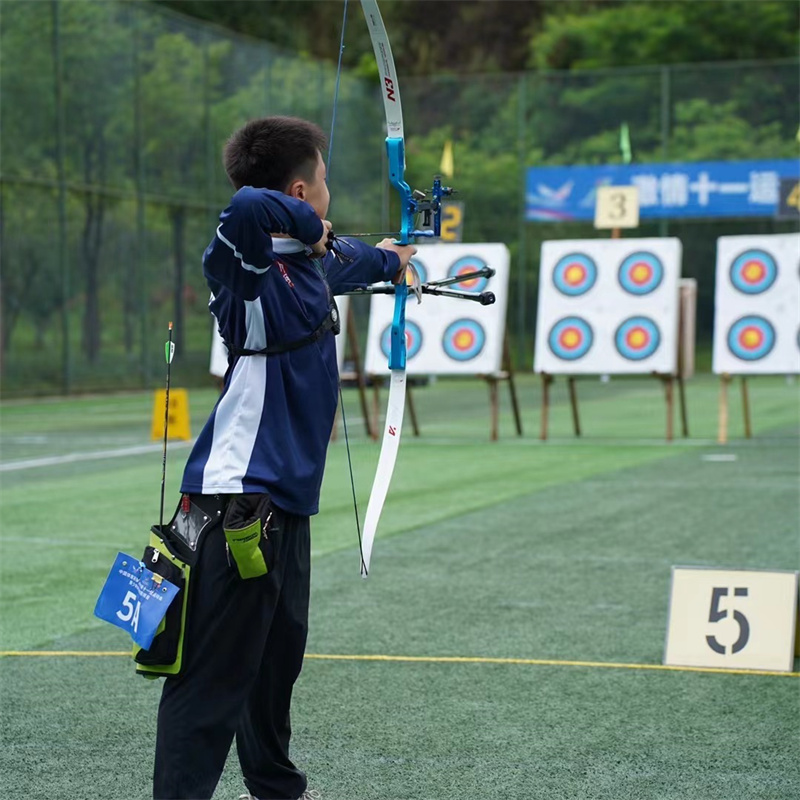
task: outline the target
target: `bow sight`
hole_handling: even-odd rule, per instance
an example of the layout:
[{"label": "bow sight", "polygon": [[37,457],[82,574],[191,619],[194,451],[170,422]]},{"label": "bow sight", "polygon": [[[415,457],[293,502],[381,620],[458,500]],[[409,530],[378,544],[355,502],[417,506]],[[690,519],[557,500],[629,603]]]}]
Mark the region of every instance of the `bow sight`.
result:
[{"label": "bow sight", "polygon": [[[435,176],[430,192],[414,190],[410,201],[411,206],[409,210],[411,214],[416,216],[422,213],[422,229],[411,232],[411,236],[437,237],[441,236],[441,215],[442,199],[455,193],[454,189],[442,185],[440,176]],[[431,197],[427,200],[429,192]]]},{"label": "bow sight", "polygon": [[[433,238],[441,236],[441,219],[442,199],[456,193],[455,189],[443,186],[440,176],[435,176],[431,190],[426,191],[418,190],[410,191],[407,196],[407,207],[404,211],[404,218],[415,219],[422,213],[422,228],[408,231],[408,236],[416,238]],[[385,232],[330,234],[326,247],[333,250],[333,243],[339,241],[341,237],[355,238],[376,237],[401,237],[403,232],[391,231]]]}]

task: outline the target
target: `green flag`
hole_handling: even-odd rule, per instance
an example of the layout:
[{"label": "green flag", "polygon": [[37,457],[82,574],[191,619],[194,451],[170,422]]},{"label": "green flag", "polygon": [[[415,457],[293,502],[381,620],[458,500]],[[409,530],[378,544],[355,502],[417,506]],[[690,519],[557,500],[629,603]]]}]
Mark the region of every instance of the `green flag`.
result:
[{"label": "green flag", "polygon": [[620,127],[620,142],[619,144],[624,164],[629,164],[632,160],[632,152],[628,124],[624,121]]}]

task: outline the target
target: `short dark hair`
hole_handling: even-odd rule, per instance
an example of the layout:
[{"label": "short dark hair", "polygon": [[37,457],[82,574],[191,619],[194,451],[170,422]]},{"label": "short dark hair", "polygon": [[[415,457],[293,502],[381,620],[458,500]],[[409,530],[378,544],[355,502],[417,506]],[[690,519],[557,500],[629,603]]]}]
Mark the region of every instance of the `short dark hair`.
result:
[{"label": "short dark hair", "polygon": [[249,121],[231,136],[224,147],[223,160],[226,172],[231,182],[237,190],[244,186],[285,191],[294,179],[300,177],[306,180],[313,180],[317,163],[318,154],[326,148],[327,143],[325,135],[318,126],[304,119],[286,116],[272,116]]}]

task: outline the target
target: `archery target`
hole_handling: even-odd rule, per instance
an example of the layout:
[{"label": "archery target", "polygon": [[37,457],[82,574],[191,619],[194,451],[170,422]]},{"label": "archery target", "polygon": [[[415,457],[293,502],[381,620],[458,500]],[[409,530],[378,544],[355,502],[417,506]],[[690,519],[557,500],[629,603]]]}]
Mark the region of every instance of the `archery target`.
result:
[{"label": "archery target", "polygon": [[745,361],[753,361],[761,359],[768,355],[775,343],[775,332],[773,327],[766,318],[756,316],[747,316],[736,321],[729,329],[727,340],[728,347],[734,356]]},{"label": "archery target", "polygon": [[749,249],[736,258],[731,264],[730,273],[730,280],[734,287],[745,294],[759,294],[769,289],[777,278],[777,266],[774,258],[767,251],[755,249]]},{"label": "archery target", "polygon": [[464,318],[451,323],[444,332],[442,346],[447,355],[457,361],[468,361],[477,357],[483,349],[486,339],[485,331],[477,320]]},{"label": "archery target", "polygon": [[681,242],[676,238],[642,238],[546,241],[542,244],[534,364],[534,371],[552,374],[676,374],[678,346],[679,278],[681,269]]},{"label": "archery target", "polygon": [[548,345],[553,354],[558,358],[567,361],[574,361],[584,356],[591,348],[593,341],[593,335],[591,327],[585,320],[578,317],[567,317],[556,322],[551,329],[548,338]]},{"label": "archery target", "polygon": [[552,277],[554,285],[562,294],[570,296],[577,296],[587,293],[594,285],[597,278],[597,268],[595,262],[584,253],[571,253],[560,258],[553,269]]},{"label": "archery target", "polygon": [[652,319],[645,317],[633,317],[623,322],[617,329],[615,336],[615,346],[622,357],[632,361],[639,361],[650,357],[657,349],[660,343],[661,336],[657,325]]},{"label": "archery target", "polygon": [[[475,272],[488,266],[482,258],[470,255],[456,260],[448,270],[448,277],[454,277]],[[489,279],[485,277],[481,277],[453,284],[451,288],[478,294],[482,292],[488,284]]]},{"label": "archery target", "polygon": [[797,271],[800,260],[800,234],[777,234],[771,235],[720,237],[717,242],[713,368],[714,373],[741,374],[800,374],[800,347],[797,336],[797,326],[800,319],[800,276]]},{"label": "archery target", "polygon": [[[421,329],[416,323],[406,320],[406,328],[405,332],[406,344],[406,357],[408,361],[414,358],[422,348],[423,336]],[[384,330],[381,336],[381,349],[385,357],[388,359],[391,352],[391,323]]]},{"label": "archery target", "polygon": [[[422,260],[415,256],[411,259],[411,263],[415,267],[421,283],[425,283],[427,280],[428,271]],[[410,272],[406,272],[406,276],[407,284],[410,286],[414,283]]]},{"label": "archery target", "polygon": [[[496,304],[483,307],[476,301],[423,294],[420,305],[412,294],[406,303],[406,331],[412,331],[408,349],[407,371],[409,375],[482,375],[493,374],[501,370],[510,260],[508,248],[503,244],[419,244],[414,261],[423,265],[427,281],[447,279],[470,273],[487,266],[495,270],[495,276],[449,285],[443,288],[477,295],[487,290],[496,294]],[[365,364],[367,374],[387,375],[394,301],[393,295],[373,295],[370,301],[370,315]]]},{"label": "archery target", "polygon": [[659,258],[651,252],[636,252],[625,258],[619,268],[618,280],[623,289],[633,295],[645,295],[654,291],[660,284],[663,278],[664,272],[663,266]]}]

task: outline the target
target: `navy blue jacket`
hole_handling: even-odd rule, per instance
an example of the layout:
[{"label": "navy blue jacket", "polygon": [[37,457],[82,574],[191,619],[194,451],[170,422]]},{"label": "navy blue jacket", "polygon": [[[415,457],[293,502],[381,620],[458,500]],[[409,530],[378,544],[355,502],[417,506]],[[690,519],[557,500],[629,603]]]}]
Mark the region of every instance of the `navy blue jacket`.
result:
[{"label": "navy blue jacket", "polygon": [[[317,513],[326,453],[338,399],[338,370],[334,334],[330,330],[313,343],[280,354],[237,356],[226,374],[223,392],[194,446],[185,469],[181,492],[208,494],[269,493],[278,507],[293,514],[310,515]],[[330,295],[392,279],[401,266],[398,255],[350,239],[347,253],[353,262],[342,262],[332,253],[313,259],[307,246],[321,240],[324,226],[310,205],[279,192],[243,187],[221,215],[216,234],[203,257],[204,273],[213,296],[209,307],[216,318],[222,338],[237,348],[253,350],[295,342],[312,334],[330,314]],[[288,234],[291,238],[272,238],[271,233]]]}]

